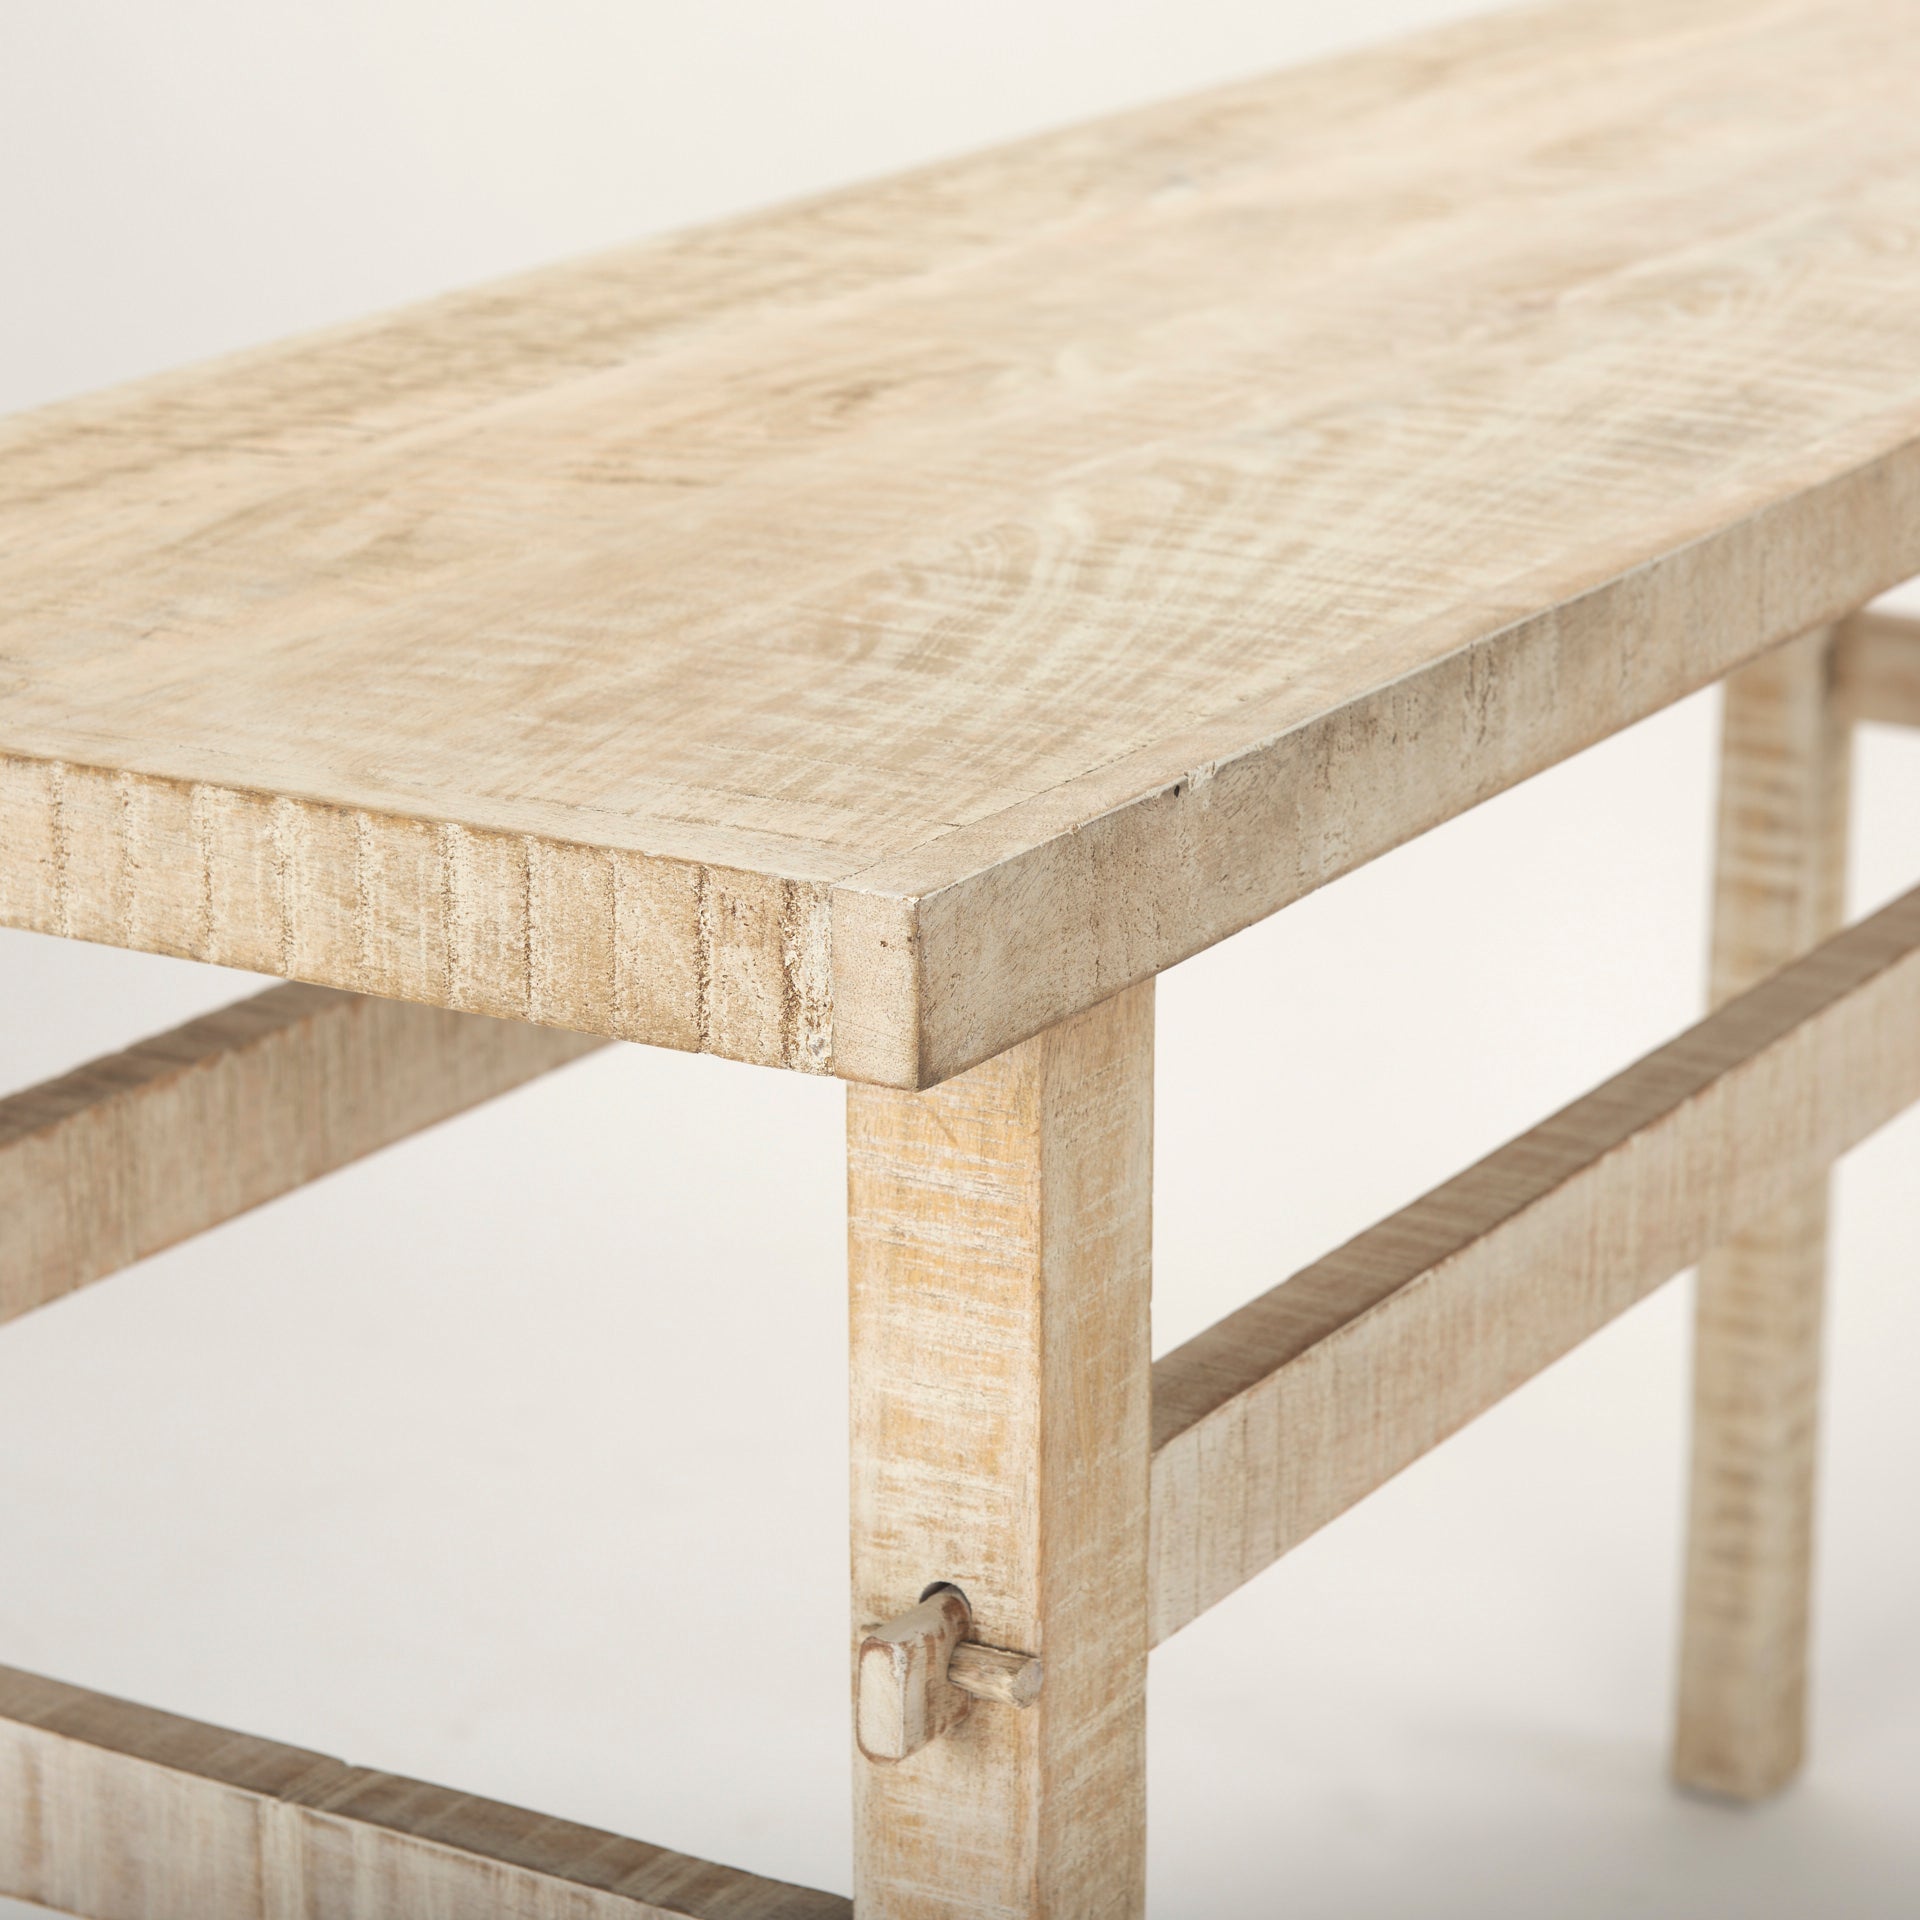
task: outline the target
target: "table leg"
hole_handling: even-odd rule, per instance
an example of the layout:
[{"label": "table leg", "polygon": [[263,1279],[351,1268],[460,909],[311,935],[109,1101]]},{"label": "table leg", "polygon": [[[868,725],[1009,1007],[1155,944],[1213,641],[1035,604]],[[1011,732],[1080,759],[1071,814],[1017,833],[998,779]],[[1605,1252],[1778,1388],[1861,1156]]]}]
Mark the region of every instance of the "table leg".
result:
[{"label": "table leg", "polygon": [[1043,1657],[1040,1698],[1025,1710],[981,1700],[960,1724],[905,1761],[855,1759],[856,1911],[861,1920],[1097,1920],[1137,1920],[1144,1903],[1144,1688],[1147,1648],[1152,982],[1135,987],[923,1095],[854,1086],[849,1092],[854,1632],[911,1608],[932,1581],[951,1581],[966,1593],[979,1641]]},{"label": "table leg", "polygon": [[[1818,1388],[1827,1223],[1827,1182],[1799,1190],[1702,1264],[1697,1292],[1691,1509],[1674,1769],[1681,1784],[1750,1801],[1774,1792],[1794,1777],[1804,1751]],[[1776,651],[1729,677],[1726,687],[1711,991],[1717,1005],[1813,946],[1842,920],[1849,766],[1849,729],[1832,696],[1832,633],[1824,630]]]}]

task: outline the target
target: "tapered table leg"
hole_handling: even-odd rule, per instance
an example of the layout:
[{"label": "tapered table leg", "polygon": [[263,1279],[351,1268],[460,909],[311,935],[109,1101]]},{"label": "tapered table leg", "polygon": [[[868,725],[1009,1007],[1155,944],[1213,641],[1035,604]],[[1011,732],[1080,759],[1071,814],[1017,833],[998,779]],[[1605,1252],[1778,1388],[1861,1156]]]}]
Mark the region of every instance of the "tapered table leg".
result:
[{"label": "tapered table leg", "polygon": [[[1804,1753],[1818,1390],[1827,1223],[1827,1182],[1791,1194],[1703,1264],[1698,1281],[1690,1525],[1674,1768],[1681,1784],[1742,1799],[1763,1798],[1792,1779]],[[1757,661],[1727,680],[1715,901],[1712,994],[1717,1005],[1824,939],[1842,921],[1850,735],[1832,697],[1832,635],[1823,630]]]},{"label": "tapered table leg", "polygon": [[854,1630],[899,1615],[941,1579],[965,1591],[978,1640],[1043,1657],[1039,1701],[1024,1710],[980,1700],[959,1725],[904,1761],[878,1763],[856,1753],[856,1911],[862,1920],[1134,1919],[1143,1912],[1144,1700],[1147,1636],[1152,983],[1133,988],[924,1095],[854,1087],[849,1095]]}]

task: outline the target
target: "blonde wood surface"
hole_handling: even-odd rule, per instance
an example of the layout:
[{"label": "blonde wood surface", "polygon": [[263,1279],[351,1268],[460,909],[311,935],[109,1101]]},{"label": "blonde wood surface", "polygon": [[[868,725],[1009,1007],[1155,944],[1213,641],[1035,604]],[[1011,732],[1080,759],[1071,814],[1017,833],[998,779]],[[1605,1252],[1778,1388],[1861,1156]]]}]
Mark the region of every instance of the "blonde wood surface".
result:
[{"label": "blonde wood surface", "polygon": [[849,1920],[850,1902],[575,1825],[0,1668],[0,1893],[98,1920],[503,1920]]},{"label": "blonde wood surface", "polygon": [[1166,1638],[1674,1274],[1814,1179],[1842,1153],[1920,1097],[1920,889],[1735,1000],[1573,1105],[1158,1361],[1154,1369],[1153,1638]]},{"label": "blonde wood surface", "polygon": [[595,1038],[301,985],[279,986],[0,1102],[0,1321],[39,1306],[593,1050]]},{"label": "blonde wood surface", "polygon": [[894,1085],[932,1084],[1283,906],[1309,889],[1920,570],[1920,7],[1912,0],[1588,0],[1494,18],[475,292],[0,424],[0,919],[330,984]]},{"label": "blonde wood surface", "polygon": [[[1691,1487],[1674,1770],[1683,1784],[1748,1800],[1776,1791],[1797,1772],[1804,1753],[1822,1310],[1828,1225],[1828,1182],[1822,1177],[1794,1191],[1782,1184],[1699,1269],[1695,1318]],[[1843,918],[1851,733],[1836,693],[1833,637],[1823,632],[1793,644],[1729,677],[1725,690],[1711,992],[1718,1005],[1820,942]]]},{"label": "blonde wood surface", "polygon": [[881,1765],[856,1757],[856,1905],[862,1920],[1138,1920],[1144,1897],[1144,1686],[1146,1661],[1152,986],[1144,983],[924,1095],[856,1088],[849,1095],[850,1260],[852,1289],[854,1600],[856,1623],[895,1615],[938,1578],[963,1588],[981,1639],[1043,1658],[1046,1685],[1027,1712],[984,1707],[908,1761]]},{"label": "blonde wood surface", "polygon": [[1854,616],[1841,624],[1835,658],[1833,697],[1841,713],[1851,720],[1920,728],[1920,618],[1869,611]]}]

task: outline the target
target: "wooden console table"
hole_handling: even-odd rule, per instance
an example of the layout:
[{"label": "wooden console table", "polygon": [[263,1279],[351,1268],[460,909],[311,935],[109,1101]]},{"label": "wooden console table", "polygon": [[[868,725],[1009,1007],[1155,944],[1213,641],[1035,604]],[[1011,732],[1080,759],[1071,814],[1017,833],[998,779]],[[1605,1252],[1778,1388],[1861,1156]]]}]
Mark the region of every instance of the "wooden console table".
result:
[{"label": "wooden console table", "polygon": [[[1906,0],[1633,0],[1521,12],[566,267],[0,423],[0,918],[15,926],[263,971],[294,983],[0,1104],[1,1315],[22,1312],[609,1040],[694,1049],[849,1081],[857,1895],[860,1920],[1139,1915],[1143,1902],[1143,1706],[1150,1649],[1645,1293],[1704,1255],[1677,1773],[1738,1798],[1778,1788],[1800,1760],[1826,1170],[1920,1092],[1920,893],[1838,932],[1849,722],[1920,719],[1920,628],[1857,610],[1920,566],[1920,8]],[[1712,1016],[1616,1079],[1155,1364],[1147,1341],[1154,975],[1397,844],[1722,676],[1728,683]],[[846,1915],[848,1902],[10,1672],[0,1672],[0,1890],[103,1920]]]}]

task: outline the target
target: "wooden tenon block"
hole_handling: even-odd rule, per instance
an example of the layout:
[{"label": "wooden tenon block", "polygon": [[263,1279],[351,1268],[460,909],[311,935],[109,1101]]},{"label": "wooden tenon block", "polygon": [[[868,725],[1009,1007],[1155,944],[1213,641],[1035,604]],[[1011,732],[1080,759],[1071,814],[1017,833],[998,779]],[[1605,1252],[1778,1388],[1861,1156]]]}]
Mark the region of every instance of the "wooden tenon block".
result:
[{"label": "wooden tenon block", "polygon": [[1044,1667],[1038,1658],[969,1641],[972,1612],[960,1588],[940,1582],[912,1610],[868,1630],[859,1646],[856,1665],[856,1731],[861,1750],[870,1760],[893,1761],[907,1758],[967,1718],[974,1697],[1024,1709],[1039,1699]]},{"label": "wooden tenon block", "polygon": [[951,1656],[971,1626],[971,1614],[963,1593],[951,1586],[940,1586],[905,1614],[870,1629],[860,1643],[857,1661],[856,1734],[862,1752],[871,1760],[896,1761],[907,1758],[963,1720],[971,1710],[971,1698],[951,1683],[948,1672]]}]

